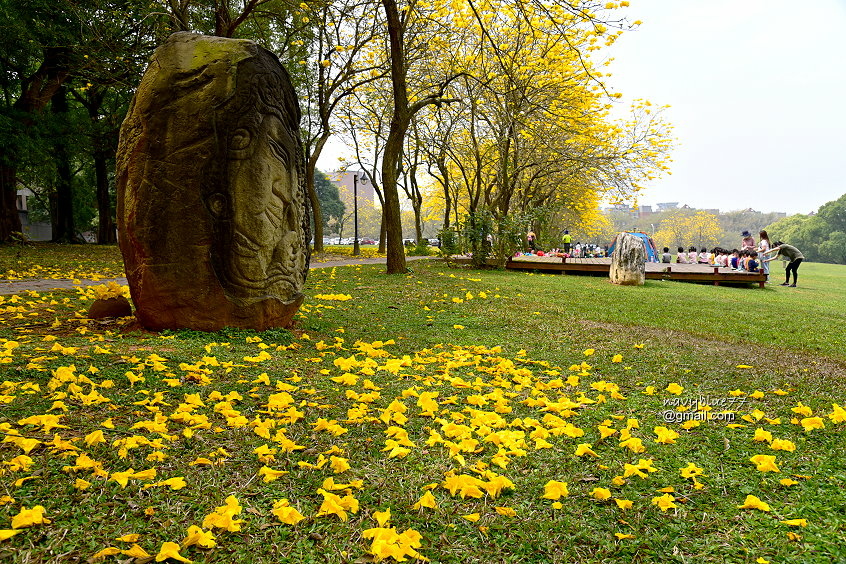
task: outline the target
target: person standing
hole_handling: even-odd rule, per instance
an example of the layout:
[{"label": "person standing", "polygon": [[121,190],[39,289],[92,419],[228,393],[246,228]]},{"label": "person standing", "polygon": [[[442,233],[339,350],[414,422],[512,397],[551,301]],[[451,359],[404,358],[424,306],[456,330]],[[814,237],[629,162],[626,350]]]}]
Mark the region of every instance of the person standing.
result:
[{"label": "person standing", "polygon": [[571,246],[572,238],[568,230],[565,229],[563,237],[563,252],[569,255],[571,250]]},{"label": "person standing", "polygon": [[[797,271],[799,266],[804,259],[804,255],[796,247],[784,243],[780,241],[776,241],[775,246],[765,254],[777,253],[772,257],[765,260],[770,261],[781,256],[788,261],[786,268],[786,279],[782,286],[796,287],[797,283]],[[793,274],[793,283],[790,285],[790,279],[791,271]]]},{"label": "person standing", "polygon": [[535,233],[533,231],[529,231],[527,234],[527,240],[529,248],[532,252],[537,250],[536,237]]},{"label": "person standing", "polygon": [[769,252],[771,246],[768,234],[766,230],[761,230],[759,233],[759,241],[757,251],[761,259],[761,268],[769,281],[769,261],[764,261],[765,254]]},{"label": "person standing", "polygon": [[746,250],[751,250],[755,249],[755,241],[751,234],[748,230],[744,230],[742,233],[741,251]]}]

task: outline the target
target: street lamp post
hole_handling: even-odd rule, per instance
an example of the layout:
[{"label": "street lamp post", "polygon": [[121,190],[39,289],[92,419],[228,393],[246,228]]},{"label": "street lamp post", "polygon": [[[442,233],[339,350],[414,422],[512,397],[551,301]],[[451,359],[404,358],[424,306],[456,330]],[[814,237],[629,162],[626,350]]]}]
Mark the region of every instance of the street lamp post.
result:
[{"label": "street lamp post", "polygon": [[353,172],[354,196],[354,235],[353,256],[360,256],[360,249],[358,227],[358,217],[357,194],[357,180],[359,172]]}]

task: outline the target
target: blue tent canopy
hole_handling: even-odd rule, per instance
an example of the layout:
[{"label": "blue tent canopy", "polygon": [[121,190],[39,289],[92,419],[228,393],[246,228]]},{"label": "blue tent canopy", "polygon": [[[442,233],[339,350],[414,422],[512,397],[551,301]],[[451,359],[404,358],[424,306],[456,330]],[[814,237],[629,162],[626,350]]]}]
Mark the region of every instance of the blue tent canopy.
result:
[{"label": "blue tent canopy", "polygon": [[[626,232],[641,239],[645,249],[647,260],[647,262],[660,262],[660,258],[657,251],[654,241],[646,234],[641,232]],[[613,253],[616,246],[617,236],[615,236],[611,243],[608,252],[609,257]]]}]

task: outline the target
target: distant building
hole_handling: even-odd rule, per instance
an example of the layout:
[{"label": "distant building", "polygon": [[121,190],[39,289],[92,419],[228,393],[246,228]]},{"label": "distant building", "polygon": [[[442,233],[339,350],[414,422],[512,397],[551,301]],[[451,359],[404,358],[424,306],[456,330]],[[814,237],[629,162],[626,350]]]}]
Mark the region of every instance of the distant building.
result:
[{"label": "distant building", "polygon": [[658,203],[656,204],[658,209],[658,211],[664,211],[673,209],[677,209],[679,205],[679,202],[667,202],[663,203]]},{"label": "distant building", "polygon": [[33,241],[48,241],[52,239],[52,228],[50,222],[31,222],[29,218],[28,199],[34,195],[32,191],[27,188],[19,188],[17,192],[16,200],[18,212],[22,227],[22,232],[26,239]]},{"label": "distant building", "polygon": [[653,207],[648,205],[632,206],[622,203],[611,204],[609,209],[618,212],[628,213],[630,215],[634,218],[641,218],[655,213],[652,208]]},{"label": "distant building", "polygon": [[633,207],[627,204],[623,203],[615,203],[610,206],[611,210],[632,213],[636,211]]},{"label": "distant building", "polygon": [[[372,184],[366,174],[361,171],[338,171],[327,174],[328,179],[338,186],[341,192],[340,196],[342,201],[351,201],[354,190],[357,190],[359,204],[363,204],[368,203],[374,206],[380,205]],[[354,185],[354,176],[357,176],[357,186]]]}]

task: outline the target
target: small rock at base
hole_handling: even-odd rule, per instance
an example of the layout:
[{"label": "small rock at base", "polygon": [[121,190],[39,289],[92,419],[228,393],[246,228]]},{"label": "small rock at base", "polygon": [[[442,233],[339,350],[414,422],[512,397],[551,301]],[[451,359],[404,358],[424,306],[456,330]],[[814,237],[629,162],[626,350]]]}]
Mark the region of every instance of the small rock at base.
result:
[{"label": "small rock at base", "polygon": [[98,319],[118,317],[128,317],[132,315],[132,308],[127,298],[121,296],[105,299],[98,299],[94,301],[89,309],[88,314],[88,319]]}]

